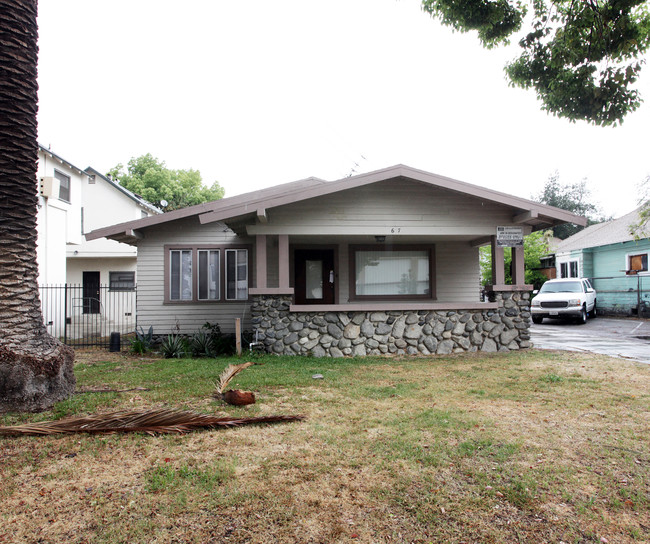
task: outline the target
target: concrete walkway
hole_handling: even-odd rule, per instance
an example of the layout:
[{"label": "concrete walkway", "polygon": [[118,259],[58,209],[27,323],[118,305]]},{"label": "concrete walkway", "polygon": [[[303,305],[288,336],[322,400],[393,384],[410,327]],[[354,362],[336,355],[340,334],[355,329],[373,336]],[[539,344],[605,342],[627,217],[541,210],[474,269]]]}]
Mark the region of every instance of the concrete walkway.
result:
[{"label": "concrete walkway", "polygon": [[650,320],[627,319],[619,319],[600,317],[594,319],[590,319],[584,326],[559,320],[545,319],[541,325],[531,324],[531,340],[536,348],[576,351],[584,351],[628,359],[650,364]]}]

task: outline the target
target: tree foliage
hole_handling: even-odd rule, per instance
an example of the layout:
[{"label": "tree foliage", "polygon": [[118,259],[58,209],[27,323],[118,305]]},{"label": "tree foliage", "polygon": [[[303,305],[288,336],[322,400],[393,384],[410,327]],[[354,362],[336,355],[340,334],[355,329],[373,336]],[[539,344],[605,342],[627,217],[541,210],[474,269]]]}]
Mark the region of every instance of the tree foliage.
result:
[{"label": "tree foliage", "polygon": [[639,222],[631,225],[632,231],[636,239],[650,237],[650,174],[639,185],[639,193],[640,195],[638,203],[640,205],[639,212]]},{"label": "tree foliage", "polygon": [[[541,266],[541,258],[549,253],[549,240],[552,235],[551,229],[544,231],[536,231],[524,237],[524,251],[525,283],[529,285],[534,285],[537,289],[548,279],[539,269]],[[480,260],[481,276],[483,285],[492,284],[491,256],[491,248],[487,246],[480,247]],[[505,284],[512,284],[512,252],[511,248],[504,248]]]},{"label": "tree foliage", "polygon": [[[589,226],[610,219],[604,217],[598,206],[590,202],[591,194],[588,188],[586,178],[576,183],[565,185],[560,182],[559,174],[556,172],[550,176],[541,193],[533,198],[539,202],[575,213],[575,214],[587,217]],[[558,238],[565,239],[585,228],[574,224],[567,223],[553,227],[553,235]]]},{"label": "tree foliage", "polygon": [[506,43],[528,23],[519,41],[522,51],[520,56],[505,67],[506,73],[512,85],[535,90],[544,110],[572,121],[585,120],[598,125],[614,125],[621,122],[626,115],[639,107],[641,99],[637,90],[633,88],[644,62],[643,55],[650,45],[650,15],[646,0],[422,0],[423,9],[444,24],[462,32],[476,30],[482,45],[489,48]]},{"label": "tree foliage", "polygon": [[[131,158],[125,172],[122,164],[117,165],[109,171],[109,175],[118,179],[121,185],[167,211],[174,210],[206,202],[223,198],[225,192],[218,182],[214,182],[210,187],[203,185],[201,176],[199,171],[191,169],[187,170],[175,170],[167,168],[164,162],[154,157],[149,153],[136,158]],[[161,205],[161,201],[166,201],[167,205]]]}]

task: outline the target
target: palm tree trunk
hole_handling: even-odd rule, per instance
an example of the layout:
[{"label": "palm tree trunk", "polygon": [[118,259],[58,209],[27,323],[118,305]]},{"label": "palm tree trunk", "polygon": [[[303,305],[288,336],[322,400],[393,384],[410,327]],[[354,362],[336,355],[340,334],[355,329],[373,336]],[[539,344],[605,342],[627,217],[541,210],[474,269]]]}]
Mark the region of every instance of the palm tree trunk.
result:
[{"label": "palm tree trunk", "polygon": [[37,165],[38,148],[36,115],[37,111],[37,0],[0,0],[0,411],[38,411],[48,409],[55,402],[66,398],[74,391],[75,379],[73,372],[74,351],[49,335],[43,323],[37,282],[38,270],[36,261]]}]

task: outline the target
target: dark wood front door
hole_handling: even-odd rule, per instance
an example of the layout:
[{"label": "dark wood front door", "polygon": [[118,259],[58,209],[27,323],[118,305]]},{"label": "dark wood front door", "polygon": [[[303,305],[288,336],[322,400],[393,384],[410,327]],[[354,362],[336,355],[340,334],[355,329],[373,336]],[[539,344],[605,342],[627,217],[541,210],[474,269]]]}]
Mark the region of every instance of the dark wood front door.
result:
[{"label": "dark wood front door", "polygon": [[96,314],[100,313],[100,272],[89,272],[83,271],[83,284],[82,288],[83,294],[83,314]]},{"label": "dark wood front door", "polygon": [[335,280],[336,274],[334,268],[334,250],[328,249],[296,250],[294,259],[295,267],[295,296],[296,304],[335,304]]}]

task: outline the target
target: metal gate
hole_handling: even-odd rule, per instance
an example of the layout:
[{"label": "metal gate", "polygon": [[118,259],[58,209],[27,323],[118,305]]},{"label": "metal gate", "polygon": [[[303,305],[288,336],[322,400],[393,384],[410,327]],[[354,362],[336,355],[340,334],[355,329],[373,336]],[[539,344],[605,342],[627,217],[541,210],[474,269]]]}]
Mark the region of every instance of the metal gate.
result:
[{"label": "metal gate", "polygon": [[75,347],[109,347],[111,333],[119,331],[123,345],[128,343],[136,328],[136,288],[122,289],[112,289],[106,285],[99,285],[90,297],[87,288],[84,293],[84,285],[65,284],[63,285],[43,285],[39,287],[43,318],[48,332],[66,344]]}]

